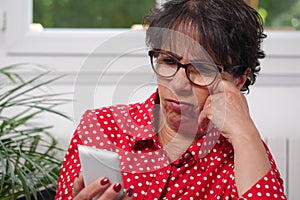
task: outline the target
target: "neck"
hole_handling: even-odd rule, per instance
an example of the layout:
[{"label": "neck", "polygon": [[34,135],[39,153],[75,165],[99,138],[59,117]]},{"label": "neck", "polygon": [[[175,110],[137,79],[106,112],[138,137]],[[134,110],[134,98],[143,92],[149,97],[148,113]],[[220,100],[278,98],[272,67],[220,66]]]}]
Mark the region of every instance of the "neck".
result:
[{"label": "neck", "polygon": [[[190,146],[192,144],[200,137],[194,136],[196,135],[187,134],[186,135],[184,131],[177,131],[170,127],[162,117],[160,117],[159,124],[158,135],[158,139],[166,152],[171,162],[172,162],[179,158]],[[162,116],[164,115],[159,115]]]},{"label": "neck", "polygon": [[166,152],[171,162],[172,162],[178,159],[189,147],[193,142],[194,144],[194,138],[190,137],[186,137],[185,135],[179,133],[175,133],[175,132],[170,130],[166,127],[167,128],[163,128],[158,134],[158,139]]}]

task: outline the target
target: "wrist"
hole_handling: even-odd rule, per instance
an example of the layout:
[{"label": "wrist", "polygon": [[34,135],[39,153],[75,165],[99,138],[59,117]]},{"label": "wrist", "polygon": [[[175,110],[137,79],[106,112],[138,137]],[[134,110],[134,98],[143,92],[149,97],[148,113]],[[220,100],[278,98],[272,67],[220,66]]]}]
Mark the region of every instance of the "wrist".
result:
[{"label": "wrist", "polygon": [[257,129],[256,128],[254,129],[249,129],[245,132],[243,134],[239,134],[235,135],[236,136],[230,139],[230,140],[234,148],[235,149],[240,147],[243,148],[252,144],[256,144],[261,143],[261,138],[259,133]]}]

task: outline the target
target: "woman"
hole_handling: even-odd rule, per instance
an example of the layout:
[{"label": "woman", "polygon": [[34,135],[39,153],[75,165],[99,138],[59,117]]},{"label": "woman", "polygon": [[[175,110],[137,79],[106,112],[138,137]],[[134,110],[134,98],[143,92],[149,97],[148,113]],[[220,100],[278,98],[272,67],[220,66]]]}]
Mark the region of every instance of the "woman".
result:
[{"label": "woman", "polygon": [[[248,86],[254,84],[259,68],[259,59],[264,58],[264,53],[260,47],[264,35],[259,14],[240,0],[170,0],[147,17],[145,24],[149,26],[146,37],[147,43],[150,48],[149,54],[152,67],[157,76],[158,90],[144,102],[126,106],[120,105],[97,109],[86,112],[74,134],[63,164],[59,178],[56,199],[91,199],[102,192],[100,199],[114,199],[122,189],[126,189],[122,199],[254,199],[286,199],[283,190],[283,183],[274,161],[268,149],[261,139],[258,131],[249,113],[246,99],[241,92],[249,90]],[[105,176],[84,187],[77,148],[79,144],[115,151],[120,154],[123,183],[123,187],[118,183],[111,183]]]}]

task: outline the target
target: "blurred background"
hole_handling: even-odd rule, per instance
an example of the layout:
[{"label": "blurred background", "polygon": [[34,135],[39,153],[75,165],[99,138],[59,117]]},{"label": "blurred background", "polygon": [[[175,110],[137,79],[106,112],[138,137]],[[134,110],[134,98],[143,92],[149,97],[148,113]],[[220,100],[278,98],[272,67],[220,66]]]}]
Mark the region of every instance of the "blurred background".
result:
[{"label": "blurred background", "polygon": [[[140,24],[143,16],[156,4],[156,0],[145,0],[141,1],[137,0],[130,0],[126,1],[122,0],[116,0],[112,1],[104,0],[88,0],[84,1],[76,0],[63,0],[59,1],[55,0],[33,0],[33,23],[37,23],[46,28],[131,28],[133,24]],[[266,29],[281,29],[300,30],[300,0],[288,0],[284,1],[276,0],[247,0],[248,4],[257,9],[263,18]]]},{"label": "blurred background", "polygon": [[[56,110],[72,118],[68,120],[46,113],[37,119],[37,123],[50,122],[53,126],[49,131],[57,139],[59,146],[66,151],[70,139],[81,116],[85,110],[107,105],[142,101],[150,94],[155,91],[155,79],[151,70],[144,41],[145,32],[141,26],[143,16],[149,12],[152,7],[159,6],[165,0],[17,0],[0,0],[0,67],[6,67],[14,64],[27,63],[17,69],[23,79],[29,79],[35,74],[44,70],[49,71],[48,77],[53,78],[63,76],[46,87],[46,92],[52,93],[62,93],[70,102],[57,106]],[[262,136],[269,145],[285,181],[285,188],[290,200],[297,199],[300,193],[297,187],[300,183],[300,161],[299,157],[300,151],[299,121],[300,103],[300,0],[248,0],[247,3],[259,11],[264,21],[265,31],[268,37],[264,42],[263,47],[267,55],[265,59],[261,61],[261,74],[247,96],[252,116]],[[0,86],[3,86],[2,78]]]}]

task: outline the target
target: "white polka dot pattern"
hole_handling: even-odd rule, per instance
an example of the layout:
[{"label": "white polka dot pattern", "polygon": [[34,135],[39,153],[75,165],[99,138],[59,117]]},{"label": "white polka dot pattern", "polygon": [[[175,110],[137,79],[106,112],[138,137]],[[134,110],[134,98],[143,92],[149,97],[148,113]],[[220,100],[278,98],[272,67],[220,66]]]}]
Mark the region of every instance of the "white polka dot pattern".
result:
[{"label": "white polka dot pattern", "polygon": [[77,145],[83,144],[103,149],[111,150],[119,153],[120,157],[124,188],[132,188],[134,192],[133,199],[185,199],[263,199],[286,199],[282,188],[283,183],[274,161],[267,147],[266,148],[272,167],[272,169],[245,193],[239,198],[235,184],[234,175],[233,150],[231,144],[220,135],[217,130],[213,130],[204,137],[200,139],[188,148],[184,154],[174,162],[170,163],[163,149],[160,145],[154,130],[152,121],[153,117],[154,100],[156,96],[155,92],[147,101],[141,104],[123,105],[114,106],[88,111],[84,115],[74,134],[62,165],[58,182],[57,193],[55,199],[62,200],[73,199],[72,194],[72,189],[74,180],[78,175],[80,171],[80,165]]}]

